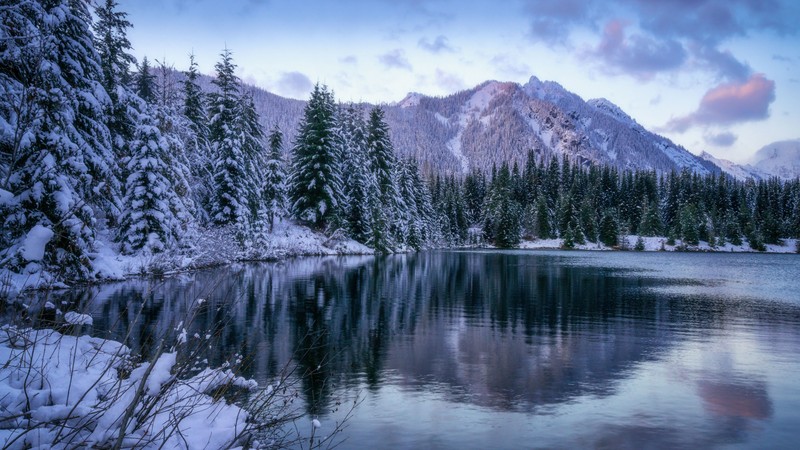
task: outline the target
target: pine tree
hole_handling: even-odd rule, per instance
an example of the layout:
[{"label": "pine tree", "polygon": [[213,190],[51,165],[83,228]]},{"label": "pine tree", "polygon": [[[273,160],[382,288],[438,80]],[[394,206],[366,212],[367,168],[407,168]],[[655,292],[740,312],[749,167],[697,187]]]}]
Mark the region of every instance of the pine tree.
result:
[{"label": "pine tree", "polygon": [[605,245],[609,247],[613,247],[619,244],[620,227],[615,215],[611,210],[607,210],[604,214],[600,226],[600,241]]},{"label": "pine tree", "polygon": [[130,110],[136,106],[135,99],[131,98],[132,93],[129,89],[131,82],[130,67],[136,65],[136,60],[132,53],[132,46],[127,37],[127,30],[133,26],[127,19],[127,13],[118,10],[118,3],[114,0],[105,0],[94,9],[98,20],[94,23],[95,45],[100,56],[100,62],[103,75],[103,85],[110,99],[109,109],[107,113],[109,129],[115,153],[120,160],[127,157],[129,153],[127,145],[132,138],[135,127],[135,111]]},{"label": "pine tree", "polygon": [[397,184],[397,163],[389,133],[389,128],[384,118],[384,111],[379,107],[375,107],[369,113],[367,143],[370,166],[379,190],[379,206],[381,210],[380,214],[385,217],[385,223],[391,228],[389,232],[382,233],[387,239],[385,247],[390,248],[394,247],[397,241],[404,240],[403,231],[399,225],[405,222],[402,216],[405,209]]},{"label": "pine tree", "polygon": [[349,169],[342,173],[344,191],[343,194],[344,202],[342,206],[344,217],[349,234],[357,241],[364,243],[374,240],[372,235],[375,230],[385,236],[389,231],[376,229],[372,222],[376,219],[373,214],[380,204],[380,194],[377,182],[371,167],[368,151],[367,136],[367,129],[362,110],[355,105],[351,104],[340,110],[338,128],[343,166]]},{"label": "pine tree", "polygon": [[236,115],[237,119],[236,126],[241,146],[241,152],[243,159],[242,164],[245,176],[243,181],[245,185],[242,190],[249,212],[249,219],[251,223],[255,222],[262,207],[262,189],[264,181],[264,175],[263,171],[265,164],[266,150],[263,143],[264,137],[252,95],[245,93],[241,97],[238,105],[239,109]]},{"label": "pine tree", "polygon": [[272,233],[275,220],[283,217],[286,213],[286,185],[287,177],[282,155],[283,139],[283,135],[280,129],[276,125],[271,132],[268,139],[270,152],[266,165],[262,192],[263,206],[264,210],[263,214],[267,219],[269,226],[269,232]]},{"label": "pine tree", "polygon": [[141,250],[151,253],[159,253],[171,247],[179,240],[189,215],[183,202],[178,198],[172,176],[174,169],[170,164],[170,149],[167,141],[162,135],[154,118],[156,114],[152,111],[146,111],[140,117],[131,147],[133,152],[127,166],[128,176],[125,188],[126,194],[119,235],[123,252],[130,253]]},{"label": "pine tree", "polygon": [[[118,203],[118,182],[114,173],[115,162],[104,112],[107,100],[102,84],[102,72],[90,29],[91,17],[85,3],[74,0],[62,0],[41,4],[37,2],[22,2],[0,7],[0,17],[4,33],[0,48],[0,64],[4,95],[0,112],[7,129],[14,130],[12,138],[3,133],[2,151],[9,161],[3,168],[3,202],[2,265],[18,270],[37,271],[43,266],[61,272],[64,279],[91,277],[91,260],[89,255],[94,246],[96,213],[113,214]],[[47,244],[43,261],[28,261],[21,251],[25,236],[37,226],[52,232],[54,238]]]},{"label": "pine tree", "polygon": [[249,187],[247,157],[243,150],[242,136],[239,129],[240,98],[239,79],[234,75],[235,67],[230,50],[226,49],[221,53],[221,60],[215,65],[216,77],[213,81],[218,90],[208,95],[210,116],[209,137],[213,159],[213,196],[210,207],[211,218],[216,225],[236,225],[239,240],[243,243],[250,225],[251,212],[249,202]]},{"label": "pine tree", "polygon": [[142,60],[135,78],[135,82],[136,94],[149,105],[155,103],[157,98],[156,93],[156,88],[155,77],[152,73],[152,69],[148,59],[145,55]]},{"label": "pine tree", "polygon": [[189,132],[184,140],[186,145],[185,153],[189,162],[192,178],[192,189],[196,202],[202,208],[204,219],[211,207],[213,195],[213,160],[209,140],[209,119],[207,114],[205,96],[198,83],[199,73],[194,54],[190,54],[190,62],[189,69],[184,73],[185,77],[183,84],[183,114],[189,123]]},{"label": "pine tree", "polygon": [[293,158],[289,192],[292,210],[295,217],[308,222],[318,229],[323,230],[340,215],[343,194],[340,167],[340,146],[337,141],[334,103],[333,94],[324,86],[317,84],[314,89],[304,111],[304,116],[300,124],[292,152]]}]

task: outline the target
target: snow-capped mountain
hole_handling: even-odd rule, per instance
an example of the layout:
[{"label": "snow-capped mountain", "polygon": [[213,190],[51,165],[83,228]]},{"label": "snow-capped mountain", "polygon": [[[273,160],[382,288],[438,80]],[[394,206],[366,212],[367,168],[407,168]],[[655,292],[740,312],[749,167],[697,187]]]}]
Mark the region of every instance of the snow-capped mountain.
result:
[{"label": "snow-capped mountain", "polygon": [[791,179],[800,177],[800,139],[796,139],[776,142],[769,144],[760,149],[753,157],[750,162],[750,166],[770,175],[785,179]]},{"label": "snow-capped mountain", "polygon": [[721,168],[723,172],[736,178],[742,180],[749,178],[757,180],[775,177],[786,179],[792,179],[800,177],[800,139],[773,142],[760,149],[750,160],[748,164],[740,165],[724,159],[717,158],[704,151],[700,157]]},{"label": "snow-capped mountain", "polygon": [[752,165],[740,165],[728,160],[715,157],[707,152],[701,152],[700,158],[710,162],[719,167],[726,174],[740,180],[744,180],[750,178],[757,180],[769,178],[770,174],[760,170]]},{"label": "snow-capped mountain", "polygon": [[554,82],[543,82],[533,76],[527,84],[490,81],[472,89],[441,98],[426,97],[415,93],[410,94],[402,101],[387,108],[387,115],[397,147],[403,153],[412,154],[432,168],[451,173],[463,173],[473,169],[486,170],[504,161],[524,163],[529,151],[547,159],[552,155],[569,155],[576,162],[614,165],[620,168],[664,171],[686,168],[699,173],[719,172],[715,165],[694,155],[667,139],[646,130],[617,106],[605,99],[584,100]]},{"label": "snow-capped mountain", "polygon": [[[489,81],[474,88],[443,97],[431,97],[412,92],[399,102],[383,105],[396,149],[403,156],[415,156],[425,172],[461,174],[474,169],[487,171],[505,161],[524,165],[530,150],[543,159],[567,154],[578,164],[608,164],[619,168],[655,170],[660,172],[687,168],[701,174],[719,172],[720,168],[712,162],[694,155],[668,139],[648,131],[613,103],[603,98],[586,101],[554,82],[543,82],[533,76],[527,84]],[[268,130],[278,123],[284,132],[287,142],[292,143],[304,102],[280,97],[255,87],[247,87],[252,93],[264,127]]]}]

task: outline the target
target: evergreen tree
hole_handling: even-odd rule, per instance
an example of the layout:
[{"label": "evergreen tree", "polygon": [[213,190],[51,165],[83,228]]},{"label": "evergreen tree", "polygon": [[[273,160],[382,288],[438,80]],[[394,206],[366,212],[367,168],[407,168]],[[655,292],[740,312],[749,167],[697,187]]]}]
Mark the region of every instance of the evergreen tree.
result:
[{"label": "evergreen tree", "polygon": [[292,150],[293,158],[289,191],[292,211],[295,217],[308,222],[318,229],[324,229],[341,214],[342,186],[340,167],[339,145],[336,137],[335,107],[333,95],[325,86],[317,84],[314,89],[304,111],[304,116],[300,124],[294,146]]},{"label": "evergreen tree", "polygon": [[[0,73],[4,94],[0,111],[5,130],[13,130],[13,134],[2,133],[0,147],[3,153],[2,206],[2,265],[17,270],[36,271],[43,266],[60,272],[68,279],[91,277],[90,254],[94,246],[96,213],[114,215],[119,204],[118,183],[114,172],[115,162],[104,112],[108,100],[102,85],[103,76],[90,29],[91,18],[85,3],[77,0],[61,0],[46,3],[20,2],[0,7],[3,37],[0,41]],[[22,249],[24,238],[34,229],[47,231],[53,236],[46,246],[43,261],[29,261]]]},{"label": "evergreen tree", "polygon": [[185,77],[183,84],[183,115],[188,120],[189,132],[184,140],[186,145],[185,153],[188,159],[192,177],[192,191],[198,205],[202,206],[203,220],[207,219],[205,211],[211,210],[213,195],[213,179],[214,167],[209,140],[209,120],[206,109],[206,101],[205,96],[198,83],[199,73],[195,59],[194,54],[190,54],[190,62],[189,69],[184,73]]},{"label": "evergreen tree", "polygon": [[371,168],[367,139],[367,126],[363,116],[363,111],[355,105],[351,104],[340,110],[338,129],[343,166],[349,168],[342,175],[344,192],[343,197],[345,201],[342,207],[347,228],[350,235],[359,242],[366,243],[374,240],[372,234],[375,230],[383,236],[388,235],[388,230],[380,230],[372,224],[375,219],[373,214],[380,205],[380,194],[376,178]]},{"label": "evergreen tree", "polygon": [[136,94],[149,105],[155,103],[157,99],[156,92],[156,86],[155,77],[152,73],[152,69],[148,59],[145,55],[142,60],[135,78]]},{"label": "evergreen tree", "polygon": [[213,81],[218,91],[209,94],[209,138],[213,159],[213,195],[210,211],[213,222],[219,225],[237,225],[239,241],[243,242],[250,224],[251,212],[249,201],[250,187],[247,160],[243,147],[238,115],[241,111],[239,100],[239,79],[234,75],[235,67],[230,50],[225,49],[221,55],[221,60],[215,65],[216,77]]},{"label": "evergreen tree", "polygon": [[402,215],[405,210],[396,180],[397,174],[396,170],[397,166],[394,150],[389,133],[389,128],[384,119],[384,111],[379,107],[375,107],[370,111],[368,123],[367,145],[370,165],[379,190],[379,201],[380,215],[385,217],[385,223],[391,228],[390,232],[383,233],[389,240],[384,244],[388,248],[395,247],[395,241],[403,241],[403,233],[399,226],[404,222]]},{"label": "evergreen tree", "polygon": [[283,217],[286,213],[286,183],[287,177],[282,155],[283,139],[283,133],[276,125],[271,132],[268,139],[269,143],[269,157],[266,163],[262,194],[264,213],[269,225],[269,232],[272,233],[275,220]]},{"label": "evergreen tree", "polygon": [[132,139],[135,127],[135,121],[136,111],[130,111],[136,107],[136,99],[131,98],[132,93],[129,89],[131,82],[130,66],[136,66],[136,60],[132,53],[132,46],[127,37],[127,30],[133,26],[127,19],[127,13],[118,10],[118,3],[114,0],[106,0],[98,5],[95,9],[97,20],[94,24],[95,45],[100,57],[100,61],[103,77],[103,85],[110,99],[107,115],[107,123],[111,136],[113,148],[118,158],[123,159],[129,155],[128,142]]},{"label": "evergreen tree", "polygon": [[133,152],[127,167],[129,175],[126,184],[126,193],[119,235],[124,253],[132,253],[139,250],[155,253],[161,252],[173,246],[178,241],[187,221],[190,216],[183,202],[177,197],[175,181],[172,177],[175,172],[170,163],[170,148],[153,118],[154,112],[148,111],[141,115],[131,147]]},{"label": "evergreen tree", "polygon": [[484,231],[488,239],[492,240],[498,248],[510,248],[515,246],[519,243],[521,231],[521,221],[520,206],[514,198],[513,181],[507,164],[503,164],[496,177],[493,179],[486,197]]},{"label": "evergreen tree", "polygon": [[620,227],[615,215],[612,210],[607,210],[604,214],[600,226],[600,241],[605,245],[609,247],[616,247],[619,243]]}]

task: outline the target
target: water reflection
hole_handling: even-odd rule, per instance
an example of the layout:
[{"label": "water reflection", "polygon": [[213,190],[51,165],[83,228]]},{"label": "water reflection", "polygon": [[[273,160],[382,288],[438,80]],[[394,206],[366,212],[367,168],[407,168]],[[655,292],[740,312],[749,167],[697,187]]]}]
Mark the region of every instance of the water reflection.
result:
[{"label": "water reflection", "polygon": [[[133,281],[60,294],[55,301],[90,312],[94,318],[93,334],[120,340],[147,356],[161,336],[175,337],[178,329],[186,327],[189,337],[214,343],[203,348],[202,356],[215,366],[238,354],[245,356],[244,374],[266,382],[277,376],[287,362],[297,363],[308,412],[320,416],[327,414],[338,396],[350,389],[365,388],[376,402],[412,401],[406,393],[422,396],[428,405],[443,401],[460,420],[509,413],[524,418],[549,416],[540,426],[527,424],[506,435],[461,442],[455,435],[442,438],[441,446],[516,446],[527,432],[546,446],[640,447],[642,443],[657,442],[667,446],[689,446],[692,442],[717,443],[746,442],[750,424],[774,420],[775,408],[766,375],[742,370],[742,364],[717,365],[712,373],[699,371],[701,356],[720,348],[733,328],[742,327],[752,339],[778,336],[795,356],[800,348],[798,309],[792,305],[769,305],[705,296],[670,295],[663,293],[676,284],[674,277],[633,272],[619,264],[574,264],[573,256],[521,253],[433,252],[385,257],[309,258],[212,270],[157,282]],[[353,423],[353,446],[368,446],[380,424],[376,417],[366,416]],[[420,436],[411,446],[430,441],[437,430],[425,430],[422,424],[408,423],[406,431]],[[563,428],[578,419],[582,426],[565,436]],[[663,399],[661,389],[673,392],[679,400]],[[683,287],[704,282],[682,278]],[[372,444],[385,447],[387,441],[376,440]]]}]

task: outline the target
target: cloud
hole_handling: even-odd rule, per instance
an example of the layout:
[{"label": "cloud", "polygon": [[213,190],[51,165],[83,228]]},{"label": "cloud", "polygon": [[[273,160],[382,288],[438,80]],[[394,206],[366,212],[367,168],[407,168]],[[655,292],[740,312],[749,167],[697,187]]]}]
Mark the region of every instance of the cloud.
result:
[{"label": "cloud", "polygon": [[281,94],[296,98],[305,98],[313,88],[313,82],[305,75],[296,71],[290,72],[283,72],[278,79],[276,83],[277,89]]},{"label": "cloud", "polygon": [[769,106],[775,99],[775,82],[766,78],[761,74],[755,74],[743,82],[732,82],[720,85],[708,91],[702,98],[697,111],[684,117],[673,119],[663,128],[667,131],[684,132],[691,127],[699,125],[711,125],[715,124],[724,125],[741,122],[763,120],[769,117]]},{"label": "cloud", "polygon": [[737,59],[727,50],[721,51],[713,47],[701,45],[692,45],[693,55],[704,64],[709,69],[718,73],[721,79],[737,81],[744,81],[752,74],[753,70],[748,64],[741,62]]},{"label": "cloud", "polygon": [[465,84],[463,80],[455,74],[445,72],[437,68],[435,75],[435,84],[449,92],[456,92],[465,88]]},{"label": "cloud", "polygon": [[448,38],[442,35],[438,35],[432,42],[425,38],[419,39],[418,46],[423,49],[436,54],[444,52],[448,52],[452,53],[455,52],[455,49],[449,45]]},{"label": "cloud", "polygon": [[524,12],[530,16],[529,36],[536,41],[542,41],[549,44],[566,44],[573,27],[580,24],[591,24],[595,2],[583,0],[527,0],[524,4]]},{"label": "cloud", "polygon": [[675,69],[681,66],[686,59],[687,53],[681,43],[670,39],[661,41],[642,35],[632,35],[627,37],[625,31],[626,23],[620,20],[611,20],[605,26],[600,44],[588,55],[604,62],[612,73],[618,71],[642,79],[650,79],[655,73]]},{"label": "cloud", "polygon": [[385,54],[379,56],[379,60],[382,64],[388,68],[394,68],[407,70],[411,71],[412,67],[409,61],[405,55],[405,52],[401,49],[394,49]]},{"label": "cloud", "polygon": [[354,65],[358,64],[358,59],[356,56],[352,55],[348,55],[348,56],[343,57],[338,60],[340,63]]},{"label": "cloud", "polygon": [[513,77],[529,77],[532,73],[531,67],[507,54],[494,55],[489,61],[489,64],[495,68],[501,73],[510,75]]},{"label": "cloud", "polygon": [[730,132],[722,132],[722,133],[706,135],[704,137],[705,142],[711,145],[719,147],[729,147],[733,145],[737,140],[738,136]]}]

